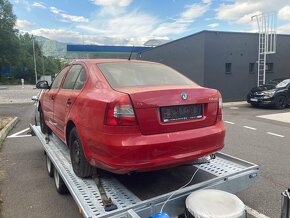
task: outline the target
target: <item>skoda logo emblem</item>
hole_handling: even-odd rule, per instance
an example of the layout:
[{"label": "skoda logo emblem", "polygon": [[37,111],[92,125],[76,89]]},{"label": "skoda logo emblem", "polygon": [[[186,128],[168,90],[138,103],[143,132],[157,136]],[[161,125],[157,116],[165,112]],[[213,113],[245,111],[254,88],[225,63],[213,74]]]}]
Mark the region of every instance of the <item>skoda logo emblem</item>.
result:
[{"label": "skoda logo emblem", "polygon": [[187,100],[188,96],[187,93],[183,92],[182,94],[181,92],[181,96],[182,100]]}]

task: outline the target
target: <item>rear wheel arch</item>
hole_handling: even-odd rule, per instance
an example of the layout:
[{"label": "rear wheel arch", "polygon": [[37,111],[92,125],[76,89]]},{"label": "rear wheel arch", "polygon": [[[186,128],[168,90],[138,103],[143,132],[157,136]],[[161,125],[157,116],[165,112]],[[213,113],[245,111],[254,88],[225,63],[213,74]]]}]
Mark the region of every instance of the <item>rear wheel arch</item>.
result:
[{"label": "rear wheel arch", "polygon": [[71,130],[75,127],[76,127],[75,123],[71,120],[70,119],[67,123],[66,128],[66,135],[65,133],[66,143],[68,147],[69,145],[69,139]]}]

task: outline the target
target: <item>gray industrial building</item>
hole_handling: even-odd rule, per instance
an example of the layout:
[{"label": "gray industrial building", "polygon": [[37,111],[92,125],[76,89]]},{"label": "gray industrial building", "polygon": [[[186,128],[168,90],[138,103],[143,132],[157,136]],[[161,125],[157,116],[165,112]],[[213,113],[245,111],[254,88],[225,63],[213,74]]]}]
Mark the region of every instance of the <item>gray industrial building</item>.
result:
[{"label": "gray industrial building", "polygon": [[[209,31],[203,31],[198,33],[140,52],[137,57],[138,59],[159,62],[170,66],[174,68],[199,84],[206,87],[215,88],[221,91],[225,101],[244,100],[249,90],[257,84],[257,70],[258,48],[258,34],[252,33],[231,32]],[[276,78],[290,77],[290,35],[277,35],[277,49],[276,54],[267,55],[266,77],[266,81]]]}]

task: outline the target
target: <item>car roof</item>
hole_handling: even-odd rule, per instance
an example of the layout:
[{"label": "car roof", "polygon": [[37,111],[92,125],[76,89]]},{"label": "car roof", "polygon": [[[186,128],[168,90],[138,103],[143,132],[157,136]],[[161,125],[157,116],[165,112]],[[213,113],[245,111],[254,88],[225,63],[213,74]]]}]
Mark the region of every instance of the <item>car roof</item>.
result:
[{"label": "car roof", "polygon": [[114,63],[127,62],[144,63],[156,63],[154,62],[145,61],[139,60],[135,60],[119,59],[78,59],[80,60],[75,60],[70,63],[71,64],[75,63],[76,62],[81,62],[91,64],[110,63]]}]

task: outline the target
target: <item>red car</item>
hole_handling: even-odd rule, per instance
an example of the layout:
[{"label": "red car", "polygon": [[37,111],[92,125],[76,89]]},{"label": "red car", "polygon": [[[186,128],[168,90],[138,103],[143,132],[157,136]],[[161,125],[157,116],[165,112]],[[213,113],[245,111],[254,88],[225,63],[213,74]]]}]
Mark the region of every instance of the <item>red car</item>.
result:
[{"label": "red car", "polygon": [[200,157],[214,153],[223,148],[224,144],[225,130],[222,118],[222,99],[218,90],[201,87],[173,69],[167,66],[158,63],[128,60],[86,60],[74,61],[64,68],[56,77],[51,86],[45,81],[41,81],[37,84],[38,88],[46,89],[41,96],[39,106],[41,130],[45,133],[53,132],[64,142],[69,146],[72,164],[75,174],[81,177],[86,177],[91,175],[95,167],[120,174],[149,171],[187,164]]}]

